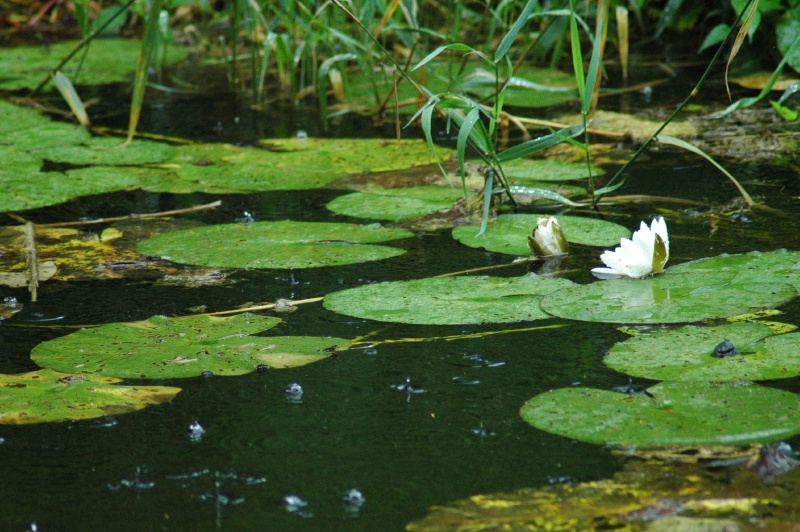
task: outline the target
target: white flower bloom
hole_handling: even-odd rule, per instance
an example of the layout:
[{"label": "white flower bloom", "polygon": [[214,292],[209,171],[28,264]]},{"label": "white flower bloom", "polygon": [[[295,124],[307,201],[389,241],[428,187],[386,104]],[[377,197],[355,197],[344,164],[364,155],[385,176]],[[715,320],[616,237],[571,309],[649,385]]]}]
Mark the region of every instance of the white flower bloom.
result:
[{"label": "white flower bloom", "polygon": [[591,271],[598,277],[605,279],[621,277],[625,276],[635,278],[640,278],[653,273],[661,273],[669,257],[669,242],[666,224],[661,216],[652,221],[650,227],[641,221],[640,229],[633,234],[632,239],[621,239],[620,246],[613,251],[604,251],[600,258],[608,268],[595,268]]},{"label": "white flower bloom", "polygon": [[533,256],[542,257],[557,256],[566,254],[568,247],[568,242],[556,218],[551,216],[545,216],[538,219],[536,228],[534,230],[532,236],[528,236],[528,244]]}]

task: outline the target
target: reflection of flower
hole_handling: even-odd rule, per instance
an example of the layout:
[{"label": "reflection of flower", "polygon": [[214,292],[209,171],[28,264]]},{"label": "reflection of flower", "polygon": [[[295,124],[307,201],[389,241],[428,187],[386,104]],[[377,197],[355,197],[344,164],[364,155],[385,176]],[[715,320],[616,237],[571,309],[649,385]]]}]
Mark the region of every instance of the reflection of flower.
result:
[{"label": "reflection of flower", "polygon": [[528,236],[528,244],[534,256],[541,257],[558,256],[566,253],[568,249],[568,245],[567,240],[556,218],[551,216],[545,216],[538,219],[536,228],[534,230],[532,236]]},{"label": "reflection of flower", "polygon": [[598,277],[605,279],[625,276],[635,278],[639,278],[654,273],[661,273],[669,257],[669,242],[666,224],[661,216],[652,221],[650,227],[641,221],[640,229],[633,234],[632,239],[621,239],[620,246],[613,251],[604,251],[600,258],[608,268],[595,268],[591,271]]}]

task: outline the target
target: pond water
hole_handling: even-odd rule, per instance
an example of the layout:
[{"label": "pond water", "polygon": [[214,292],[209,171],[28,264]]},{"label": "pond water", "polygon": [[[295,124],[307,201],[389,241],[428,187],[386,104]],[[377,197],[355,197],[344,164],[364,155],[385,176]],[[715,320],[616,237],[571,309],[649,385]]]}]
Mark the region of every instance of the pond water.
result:
[{"label": "pond water", "polygon": [[[448,327],[391,325],[337,315],[311,303],[286,316],[276,330],[278,334],[356,337],[372,333],[380,340],[420,339],[484,332],[504,333],[469,339],[384,343],[349,350],[308,366],[239,376],[142,382],[182,387],[174,401],[134,413],[91,421],[0,427],[0,529],[91,530],[399,530],[431,507],[476,494],[608,477],[621,467],[621,460],[602,447],[573,441],[534,429],[518,416],[524,401],[546,390],[579,384],[606,389],[629,383],[629,378],[602,365],[602,355],[625,336],[615,326],[554,319],[535,323],[562,326],[526,332],[531,323]],[[336,268],[236,271],[225,285],[188,288],[161,286],[152,279],[42,284],[39,300],[0,326],[0,373],[34,370],[29,351],[39,342],[72,332],[75,326],[145,319],[155,314],[184,315],[191,306],[207,305],[209,311],[231,309],[249,302],[310,298],[370,282],[415,278],[512,262],[510,257],[464,247],[445,230],[426,232],[394,244],[408,249],[405,255],[388,260]],[[606,208],[607,218],[631,228],[659,213],[668,216],[673,264],[706,256],[786,247],[798,250],[796,175],[769,165],[734,163],[728,167],[753,193],[787,214],[748,213],[747,220],[722,212],[714,216],[690,215],[683,206],[664,203]],[[232,222],[246,211],[263,220],[351,221],[326,211],[324,205],[343,191],[322,190],[221,196],[197,194],[184,197],[133,191],[80,199],[58,207],[25,213],[28,218],[40,222],[159,211],[222,199],[220,208],[185,216],[207,223]],[[226,141],[290,135],[301,129],[316,133],[319,127],[314,117],[288,111],[283,117],[267,118],[232,100],[154,98],[140,128],[153,133]],[[712,204],[728,203],[737,191],[707,163],[665,149],[652,152],[634,166],[626,192],[699,199]],[[588,269],[599,264],[597,248],[574,246],[561,269],[575,282],[589,282]],[[365,137],[376,134],[367,121],[346,117],[334,126],[338,134]],[[782,321],[798,324],[799,303],[788,303]],[[112,124],[125,113],[113,107],[112,99],[100,119]],[[529,266],[523,264],[496,271],[498,275],[522,275]],[[286,388],[295,382],[303,388],[301,401],[287,397]],[[25,290],[3,289],[0,294],[28,301]],[[285,507],[285,496],[301,497],[308,506]],[[800,379],[781,381],[779,387],[798,392]],[[193,438],[189,426],[196,421],[206,432]],[[343,498],[355,488],[364,496],[363,505],[352,492],[350,503]],[[411,393],[402,385],[408,381],[425,392]]]}]

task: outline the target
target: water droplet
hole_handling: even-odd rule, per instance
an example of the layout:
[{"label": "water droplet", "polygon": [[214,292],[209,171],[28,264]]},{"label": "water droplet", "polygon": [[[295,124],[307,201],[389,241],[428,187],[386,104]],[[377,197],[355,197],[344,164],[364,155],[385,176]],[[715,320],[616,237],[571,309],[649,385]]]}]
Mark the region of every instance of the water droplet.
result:
[{"label": "water droplet", "polygon": [[284,502],[284,509],[288,512],[303,518],[308,518],[313,517],[313,513],[308,510],[308,502],[303,499],[299,496],[291,494],[284,497],[283,504]]},{"label": "water droplet", "polygon": [[212,371],[208,370],[206,370],[202,372],[200,376],[203,377],[207,378],[214,377],[215,375]]},{"label": "water droplet", "polygon": [[257,221],[253,214],[249,211],[243,211],[243,213],[242,217],[236,218],[234,221],[237,223],[252,223],[256,221]]},{"label": "water droplet", "polygon": [[407,377],[405,382],[400,384],[390,386],[396,390],[408,394],[414,394],[425,393],[425,390],[411,383],[410,377]]},{"label": "water droplet", "polygon": [[452,378],[454,383],[460,385],[472,385],[481,384],[479,379],[463,376],[457,376]]},{"label": "water droplet", "polygon": [[195,442],[199,442],[202,438],[203,434],[205,433],[205,429],[202,426],[198,421],[193,421],[188,427],[189,436],[191,441]]},{"label": "water droplet", "polygon": [[620,393],[631,396],[635,395],[644,394],[644,387],[640,386],[629,383],[629,384],[614,387],[613,390]]},{"label": "water droplet", "polygon": [[343,502],[348,512],[357,513],[360,509],[362,505],[367,501],[360,490],[356,488],[352,488],[345,493],[343,497]]},{"label": "water droplet", "polygon": [[285,390],[285,394],[288,401],[294,403],[298,403],[302,402],[302,396],[304,391],[301,385],[297,383],[291,383]]},{"label": "water droplet", "polygon": [[475,436],[483,438],[486,437],[494,436],[495,432],[485,427],[481,421],[479,427],[471,429],[471,431]]}]

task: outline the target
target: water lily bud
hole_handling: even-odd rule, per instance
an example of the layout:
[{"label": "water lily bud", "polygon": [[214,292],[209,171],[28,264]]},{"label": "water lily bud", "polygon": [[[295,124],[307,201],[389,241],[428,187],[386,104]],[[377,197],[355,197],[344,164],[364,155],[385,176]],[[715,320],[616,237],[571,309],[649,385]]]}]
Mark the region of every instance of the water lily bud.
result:
[{"label": "water lily bud", "polygon": [[568,242],[556,218],[551,216],[539,217],[536,227],[531,236],[528,237],[528,244],[533,256],[542,257],[559,256],[567,253],[568,249]]}]

